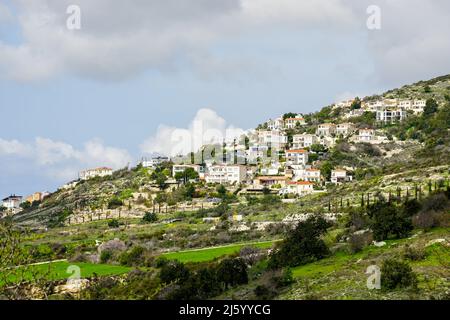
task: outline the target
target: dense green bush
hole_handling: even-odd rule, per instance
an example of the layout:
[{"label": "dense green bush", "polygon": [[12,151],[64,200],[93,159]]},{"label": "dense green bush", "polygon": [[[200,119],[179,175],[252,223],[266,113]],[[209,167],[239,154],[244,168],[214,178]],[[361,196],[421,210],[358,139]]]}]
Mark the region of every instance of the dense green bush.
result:
[{"label": "dense green bush", "polygon": [[412,270],[408,263],[399,260],[393,259],[388,259],[383,262],[381,270],[381,285],[383,289],[392,290],[398,288],[417,288],[417,276]]},{"label": "dense green bush", "polygon": [[325,243],[321,238],[322,235],[326,233],[327,229],[331,225],[325,219],[319,216],[312,216],[305,221],[299,223],[294,230],[287,234],[286,239],[282,242],[278,251],[271,255],[269,263],[269,268],[293,267],[309,263],[323,258],[329,254],[329,250]]}]

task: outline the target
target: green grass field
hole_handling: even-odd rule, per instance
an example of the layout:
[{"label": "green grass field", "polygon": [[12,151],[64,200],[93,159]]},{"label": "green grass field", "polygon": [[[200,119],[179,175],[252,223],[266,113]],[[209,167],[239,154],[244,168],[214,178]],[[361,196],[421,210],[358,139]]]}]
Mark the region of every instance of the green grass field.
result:
[{"label": "green grass field", "polygon": [[87,278],[91,277],[95,274],[98,276],[107,276],[124,274],[133,269],[128,267],[111,265],[86,263],[73,263],[62,261],[18,268],[14,275],[13,273],[9,281],[14,281],[19,278],[27,280],[33,280],[33,274],[38,278],[42,276],[49,280],[60,280],[75,276],[76,268],[79,268],[81,278]]},{"label": "green grass field", "polygon": [[210,261],[223,256],[233,254],[238,252],[244,247],[254,247],[264,249],[270,248],[276,241],[265,241],[263,242],[255,242],[235,244],[225,246],[209,248],[190,250],[176,252],[163,254],[163,257],[173,260],[178,260],[183,263],[192,262],[203,262]]}]

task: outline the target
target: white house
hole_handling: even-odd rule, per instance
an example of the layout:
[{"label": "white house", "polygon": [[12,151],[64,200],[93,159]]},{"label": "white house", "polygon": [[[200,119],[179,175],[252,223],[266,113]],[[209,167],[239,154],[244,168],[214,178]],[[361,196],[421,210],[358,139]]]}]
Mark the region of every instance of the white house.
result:
[{"label": "white house", "polygon": [[293,149],[291,150],[287,150],[285,154],[286,154],[286,164],[289,165],[301,165],[305,166],[307,164],[308,160],[308,153],[306,150],[302,149]]},{"label": "white house", "polygon": [[260,144],[266,145],[270,145],[275,148],[283,148],[286,144],[288,141],[288,137],[282,132],[278,130],[271,130],[267,131],[259,131],[258,134],[258,139]]},{"label": "white house", "polygon": [[158,157],[153,157],[149,159],[145,158],[142,159],[141,164],[144,168],[154,168],[163,163],[164,162],[168,162],[169,160],[169,158],[164,156],[156,156]]},{"label": "white house", "polygon": [[358,142],[370,142],[374,140],[375,140],[375,130],[373,129],[366,128],[364,129],[359,129],[359,131],[357,139]]},{"label": "white house", "polygon": [[297,168],[293,167],[294,180],[297,181],[321,182],[321,174],[320,170],[312,168],[304,169],[303,167]]},{"label": "white house", "polygon": [[319,125],[316,133],[317,133],[318,136],[330,136],[336,133],[336,125],[331,123],[325,123]]},{"label": "white house", "polygon": [[385,104],[383,100],[377,100],[373,101],[363,102],[361,108],[363,111],[372,112],[376,112],[385,108]]},{"label": "white house", "polygon": [[22,196],[12,195],[2,200],[2,206],[9,210],[19,209],[22,202]]},{"label": "white house", "polygon": [[205,173],[205,180],[207,183],[230,184],[236,184],[240,183],[246,179],[247,167],[240,165],[213,165],[207,169],[207,173]]},{"label": "white house", "polygon": [[301,117],[296,117],[294,118],[289,118],[285,119],[284,123],[284,127],[287,129],[293,129],[297,127],[299,125],[305,125],[306,123],[305,119]]},{"label": "white house", "polygon": [[295,149],[299,149],[309,147],[314,144],[318,144],[319,143],[319,139],[316,135],[310,134],[299,134],[293,136],[293,148]]},{"label": "white house", "polygon": [[352,177],[348,175],[346,170],[332,170],[331,175],[331,182],[335,184],[341,183],[349,181],[352,181]]},{"label": "white house", "polygon": [[356,129],[354,124],[352,123],[341,123],[343,124],[338,124],[336,127],[336,133],[337,135],[341,135],[345,137],[350,135],[354,133]]},{"label": "white house", "polygon": [[376,119],[378,122],[391,123],[402,121],[407,117],[407,113],[404,109],[398,108],[386,108],[384,109],[376,112]]},{"label": "white house", "polygon": [[269,129],[272,130],[282,130],[284,126],[284,121],[282,117],[280,117],[273,120],[271,118],[267,123]]},{"label": "white house", "polygon": [[204,178],[205,172],[205,167],[200,165],[192,164],[185,165],[183,164],[181,165],[174,165],[172,169],[172,175],[174,178],[176,174],[179,173],[183,173],[186,169],[191,168],[196,172],[199,174],[199,178],[202,179]]},{"label": "white house", "polygon": [[249,147],[249,148],[246,152],[247,161],[250,163],[256,163],[259,157],[260,160],[267,158],[268,152],[268,146],[264,145],[253,145]]},{"label": "white house", "polygon": [[287,183],[287,185],[280,192],[280,194],[291,194],[302,195],[311,194],[314,190],[314,183],[307,181],[291,181]]},{"label": "white house", "polygon": [[414,100],[412,104],[411,109],[415,114],[418,114],[423,113],[424,109],[426,106],[426,100]]},{"label": "white house", "polygon": [[101,168],[90,169],[82,171],[79,174],[80,179],[83,180],[87,180],[96,177],[103,177],[112,175],[113,171],[111,168],[105,167],[99,167]]}]

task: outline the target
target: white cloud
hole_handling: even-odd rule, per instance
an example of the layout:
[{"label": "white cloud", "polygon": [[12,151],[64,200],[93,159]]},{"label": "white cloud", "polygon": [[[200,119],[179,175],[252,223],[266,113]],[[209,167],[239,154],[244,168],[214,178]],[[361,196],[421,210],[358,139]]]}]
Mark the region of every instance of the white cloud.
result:
[{"label": "white cloud", "polygon": [[32,148],[29,146],[22,143],[17,140],[5,140],[1,138],[0,139],[0,156],[9,155],[15,155],[24,156],[32,154]]},{"label": "white cloud", "polygon": [[185,155],[192,151],[196,151],[202,146],[207,144],[220,143],[238,138],[244,133],[244,130],[227,124],[226,120],[221,117],[214,111],[210,109],[205,108],[199,110],[187,128],[180,128],[164,125],[160,125],[156,133],[145,141],[141,146],[141,152],[148,154],[156,153],[173,156],[182,154]]},{"label": "white cloud", "polygon": [[25,143],[15,140],[8,141],[0,138],[0,156],[16,157],[30,160],[28,164],[34,166],[49,176],[61,181],[76,178],[79,170],[87,167],[104,166],[109,166],[115,169],[121,168],[130,163],[132,159],[128,152],[122,149],[106,146],[98,139],[94,139],[85,143],[83,148],[77,149],[71,145],[64,142],[56,141],[46,138],[37,137],[33,143]]},{"label": "white cloud", "polygon": [[175,67],[180,60],[190,63],[193,68],[200,66],[202,75],[208,66],[222,72],[231,72],[227,67],[231,65],[238,71],[246,64],[246,58],[242,61],[222,61],[216,57],[211,57],[206,65],[191,60],[193,56],[210,54],[209,47],[216,41],[251,30],[256,31],[261,27],[287,23],[302,26],[313,24],[339,25],[351,23],[351,10],[342,5],[340,0],[316,0],[311,2],[291,0],[199,0],[181,1],[175,0],[155,1],[130,0],[125,2],[108,0],[80,0],[76,3],[81,7],[81,30],[69,30],[65,27],[67,18],[66,9],[73,1],[69,0],[18,0],[18,21],[22,30],[24,40],[21,45],[16,46],[0,43],[0,66],[8,76],[24,81],[46,78],[65,72],[76,74],[91,78],[112,79],[121,79],[149,69],[163,70]]}]

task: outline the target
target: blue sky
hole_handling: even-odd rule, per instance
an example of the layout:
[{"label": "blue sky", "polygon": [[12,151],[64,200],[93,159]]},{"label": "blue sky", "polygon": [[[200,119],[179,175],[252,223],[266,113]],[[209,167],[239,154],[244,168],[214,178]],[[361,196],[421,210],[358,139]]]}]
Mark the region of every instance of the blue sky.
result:
[{"label": "blue sky", "polygon": [[[81,9],[81,30],[65,31],[66,8],[72,1],[33,0],[0,2],[0,197],[13,193],[25,195],[34,191],[52,190],[76,176],[79,169],[92,166],[108,165],[117,168],[129,162],[135,163],[143,154],[157,150],[142,145],[149,139],[157,140],[161,125],[177,128],[188,128],[194,118],[202,120],[201,108],[212,109],[221,126],[248,129],[270,118],[288,111],[310,112],[343,98],[382,92],[393,87],[447,73],[450,66],[448,37],[449,23],[444,18],[450,6],[444,1],[398,1],[395,5],[387,1],[377,1],[381,11],[381,30],[368,30],[366,7],[374,2],[337,0],[308,2],[288,0],[231,0],[226,4],[222,1],[189,0],[182,10],[176,10],[173,1],[129,1],[127,7],[107,6],[108,0],[93,3],[86,0],[78,1]],[[150,16],[141,13],[151,12]]]}]

